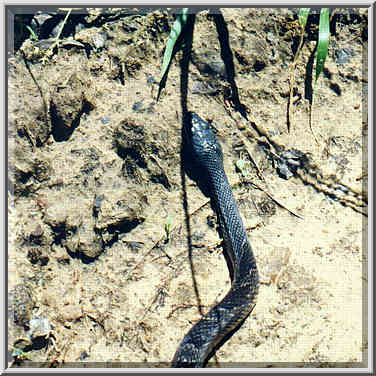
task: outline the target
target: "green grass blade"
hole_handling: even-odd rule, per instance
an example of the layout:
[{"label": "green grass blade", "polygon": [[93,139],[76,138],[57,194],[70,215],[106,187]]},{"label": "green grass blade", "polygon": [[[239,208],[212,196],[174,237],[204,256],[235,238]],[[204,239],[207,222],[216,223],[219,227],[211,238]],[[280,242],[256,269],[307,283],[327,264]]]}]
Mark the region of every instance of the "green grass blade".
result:
[{"label": "green grass blade", "polygon": [[163,76],[167,69],[171,60],[172,56],[173,49],[177,40],[180,35],[183,28],[187,20],[187,16],[188,8],[183,8],[181,14],[178,14],[176,19],[172,27],[170,34],[168,38],[164,55],[163,60],[161,71],[161,76]]},{"label": "green grass blade", "polygon": [[37,40],[38,40],[38,38],[33,29],[27,25],[25,26],[30,33],[32,39]]},{"label": "green grass blade", "polygon": [[177,52],[177,47],[176,43],[187,21],[188,17],[188,12],[189,8],[183,8],[180,14],[178,14],[176,19],[173,25],[169,36],[167,41],[163,59],[161,71],[160,89],[158,93],[158,100],[160,93],[161,89],[163,88],[166,81],[169,67],[174,54]]},{"label": "green grass blade", "polygon": [[329,37],[330,33],[329,26],[329,8],[322,8],[320,13],[319,28],[319,33],[317,49],[316,62],[316,70],[315,85],[320,75],[323,70],[326,58],[328,53]]},{"label": "green grass blade", "polygon": [[300,8],[298,14],[298,18],[301,25],[305,28],[307,21],[310,10],[310,8]]}]

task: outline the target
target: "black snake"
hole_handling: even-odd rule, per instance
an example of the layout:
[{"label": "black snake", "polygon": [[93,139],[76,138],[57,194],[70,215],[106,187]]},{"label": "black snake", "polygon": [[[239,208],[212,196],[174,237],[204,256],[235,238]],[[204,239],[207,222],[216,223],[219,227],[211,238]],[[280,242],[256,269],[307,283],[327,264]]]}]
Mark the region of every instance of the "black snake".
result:
[{"label": "black snake", "polygon": [[251,312],[255,305],[258,291],[259,281],[256,263],[245,229],[223,167],[223,157],[220,145],[210,126],[196,114],[191,112],[189,116],[188,126],[186,130],[186,141],[195,163],[201,172],[201,178],[205,179],[205,183],[212,201],[212,205],[217,213],[220,227],[219,228],[224,241],[224,248],[230,263],[229,267],[232,281],[231,289],[220,303],[212,308],[199,322],[195,324],[185,336],[177,349],[172,362],[172,367],[204,367],[211,356],[213,356],[218,347],[224,343],[235,329],[241,325]]}]

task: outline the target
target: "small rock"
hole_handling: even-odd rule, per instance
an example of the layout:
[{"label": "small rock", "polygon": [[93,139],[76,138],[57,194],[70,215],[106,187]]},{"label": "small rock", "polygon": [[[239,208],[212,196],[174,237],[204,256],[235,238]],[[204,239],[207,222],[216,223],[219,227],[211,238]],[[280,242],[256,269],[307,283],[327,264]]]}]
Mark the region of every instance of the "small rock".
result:
[{"label": "small rock", "polygon": [[96,49],[100,49],[103,48],[107,39],[107,34],[104,32],[100,32],[96,34],[92,37],[92,40],[93,44]]},{"label": "small rock", "polygon": [[42,236],[44,231],[43,230],[40,224],[38,224],[35,229],[31,232],[31,236],[34,237],[40,237]]},{"label": "small rock", "polygon": [[34,304],[32,297],[32,293],[31,289],[27,286],[22,284],[18,284],[9,293],[9,302],[8,311],[9,317],[11,317],[16,324],[22,326],[27,326],[28,323],[31,317],[32,311]]},{"label": "small rock", "polygon": [[136,112],[140,112],[142,110],[143,104],[143,98],[142,100],[134,103],[132,107],[132,110]]},{"label": "small rock", "polygon": [[44,337],[49,335],[52,329],[48,319],[43,317],[36,317],[31,319],[28,326],[29,326],[29,330],[27,333],[29,337],[29,338],[34,339],[38,337]]},{"label": "small rock", "polygon": [[291,178],[291,177],[295,175],[299,167],[302,167],[306,158],[300,151],[294,150],[288,150],[283,152],[277,160],[277,171],[279,176],[287,180]]},{"label": "small rock", "polygon": [[105,117],[104,116],[101,120],[102,124],[106,125],[107,124],[111,122],[111,118]]},{"label": "small rock", "polygon": [[97,215],[100,210],[102,201],[103,201],[104,197],[104,196],[105,195],[101,194],[95,197],[93,207],[94,205],[94,213]]},{"label": "small rock", "polygon": [[151,74],[148,74],[147,79],[147,84],[150,85],[157,84],[158,86],[158,80],[157,82]]},{"label": "small rock", "polygon": [[343,49],[339,49],[335,50],[336,62],[337,64],[342,65],[350,62],[350,58],[351,56],[355,56],[355,54],[352,48],[341,48]]},{"label": "small rock", "polygon": [[76,251],[78,251],[82,254],[91,259],[93,259],[97,257],[101,254],[103,249],[102,244],[102,238],[94,230],[94,222],[92,217],[84,220],[78,231],[77,236],[78,239]]}]

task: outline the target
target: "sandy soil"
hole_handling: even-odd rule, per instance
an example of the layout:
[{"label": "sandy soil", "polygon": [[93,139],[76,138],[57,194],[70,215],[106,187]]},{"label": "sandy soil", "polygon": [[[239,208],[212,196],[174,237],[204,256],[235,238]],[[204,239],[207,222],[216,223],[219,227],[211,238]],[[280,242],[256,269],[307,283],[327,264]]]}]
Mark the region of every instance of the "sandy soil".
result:
[{"label": "sandy soil", "polygon": [[[84,22],[78,12],[69,18],[72,40],[62,33],[63,44],[48,57],[48,41],[27,39],[8,62],[9,82],[9,365],[55,367],[167,367],[184,335],[200,317],[199,304],[204,312],[219,301],[229,289],[230,280],[215,224],[215,217],[206,198],[188,177],[182,177],[180,163],[181,129],[180,53],[172,64],[166,86],[156,103],[157,85],[164,48],[174,16],[166,10],[157,10],[141,15],[125,16],[119,8],[106,14],[93,8]],[[309,88],[306,77],[315,45],[315,27],[312,23],[296,68],[290,132],[286,124],[289,92],[289,69],[298,40],[298,25],[294,11],[285,9],[222,9],[234,62],[239,98],[249,117],[245,121],[229,100],[230,85],[225,78],[215,23],[206,10],[196,16],[186,105],[216,126],[225,156],[225,167],[258,262],[262,282],[256,307],[244,324],[216,354],[207,367],[365,367],[367,360],[367,207],[367,71],[367,9],[357,9],[350,13],[338,14],[331,39],[326,67],[317,85],[312,115],[313,135],[309,126]],[[290,179],[282,177],[275,157],[288,150],[298,151],[300,166]],[[183,195],[185,183],[193,249],[189,259]],[[195,293],[193,280],[197,281],[199,297]],[[241,170],[235,167],[240,159],[244,162]]]}]

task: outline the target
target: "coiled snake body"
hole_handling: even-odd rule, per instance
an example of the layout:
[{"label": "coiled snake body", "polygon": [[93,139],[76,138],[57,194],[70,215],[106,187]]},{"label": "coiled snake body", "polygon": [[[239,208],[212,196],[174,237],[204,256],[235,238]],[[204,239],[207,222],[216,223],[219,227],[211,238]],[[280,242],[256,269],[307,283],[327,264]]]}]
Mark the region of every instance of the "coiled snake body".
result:
[{"label": "coiled snake body", "polygon": [[222,344],[234,330],[240,326],[251,312],[255,305],[259,282],[256,262],[240,215],[223,167],[223,157],[220,145],[209,124],[204,121],[195,113],[189,113],[190,120],[186,140],[192,156],[204,179],[219,220],[220,231],[224,241],[224,247],[230,262],[229,268],[232,279],[231,289],[220,303],[212,308],[199,322],[195,324],[185,336],[177,349],[172,362],[172,367],[204,367],[209,358],[213,355],[218,346]]}]

